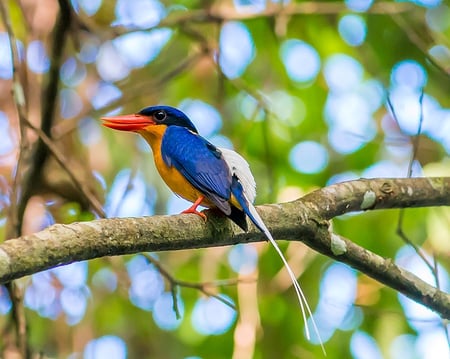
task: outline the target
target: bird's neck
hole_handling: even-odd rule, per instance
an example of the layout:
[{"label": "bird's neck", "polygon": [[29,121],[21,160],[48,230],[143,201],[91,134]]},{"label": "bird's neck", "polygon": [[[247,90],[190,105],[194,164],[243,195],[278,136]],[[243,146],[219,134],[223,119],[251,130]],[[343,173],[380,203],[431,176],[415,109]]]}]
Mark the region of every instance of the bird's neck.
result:
[{"label": "bird's neck", "polygon": [[154,154],[158,153],[160,151],[161,143],[164,134],[167,128],[166,126],[156,126],[152,125],[154,126],[149,126],[144,129],[145,130],[139,131],[140,135],[144,137],[144,139],[148,142],[151,147]]}]

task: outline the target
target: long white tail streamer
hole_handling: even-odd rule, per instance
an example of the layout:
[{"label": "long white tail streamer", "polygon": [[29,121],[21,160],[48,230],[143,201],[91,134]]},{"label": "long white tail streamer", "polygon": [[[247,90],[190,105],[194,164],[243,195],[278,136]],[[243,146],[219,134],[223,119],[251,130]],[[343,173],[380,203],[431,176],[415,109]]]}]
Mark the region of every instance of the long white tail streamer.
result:
[{"label": "long white tail streamer", "polygon": [[256,210],[252,204],[256,196],[256,184],[247,162],[244,158],[234,151],[226,148],[220,148],[224,159],[229,167],[232,174],[237,176],[243,188],[243,193],[249,212],[247,214],[254,223],[265,235],[273,246],[280,257],[287,271],[294,286],[298,300],[300,306],[305,327],[306,336],[309,341],[311,337],[306,317],[307,313],[310,316],[314,331],[317,336],[323,352],[326,356],[326,352],[316,324],[313,317],[312,313],[305,296],[299,284],[295,275],[284,256],[279,247]]},{"label": "long white tail streamer", "polygon": [[256,225],[257,224],[273,246],[280,257],[287,271],[294,286],[302,313],[302,315],[305,327],[306,336],[309,341],[311,338],[306,315],[307,314],[310,316],[314,331],[317,336],[323,352],[326,356],[326,352],[317,326],[314,320],[311,309],[294,273],[291,268],[276,242],[267,228],[253,205],[249,202],[248,204],[250,212],[256,221]]}]

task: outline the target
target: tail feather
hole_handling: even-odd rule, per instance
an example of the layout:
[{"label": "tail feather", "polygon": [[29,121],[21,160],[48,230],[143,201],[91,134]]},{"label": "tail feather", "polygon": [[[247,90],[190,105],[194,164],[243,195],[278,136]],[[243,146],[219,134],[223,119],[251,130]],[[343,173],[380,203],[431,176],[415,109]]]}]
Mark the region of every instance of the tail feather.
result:
[{"label": "tail feather", "polygon": [[242,229],[245,231],[248,231],[248,226],[246,218],[246,213],[242,210],[232,205],[231,206],[231,211],[230,215],[227,216]]},{"label": "tail feather", "polygon": [[295,275],[277,244],[256,210],[252,204],[256,195],[256,185],[248,164],[243,157],[231,150],[221,148],[221,151],[224,159],[227,163],[232,174],[232,178],[231,191],[245,213],[255,225],[268,239],[273,246],[280,257],[289,275],[294,287],[301,310],[305,328],[306,336],[310,341],[310,333],[307,322],[307,314],[310,316],[314,331],[318,338],[323,352],[326,356],[326,352],[310,308]]},{"label": "tail feather", "polygon": [[310,333],[307,321],[307,314],[311,317],[311,321],[314,330],[319,340],[323,352],[326,356],[326,352],[317,327],[313,317],[311,309],[294,273],[282,252],[254,206],[251,202],[247,200],[238,181],[233,182],[232,191],[237,200],[242,207],[244,211],[257,228],[266,236],[280,257],[286,269],[293,284],[301,310],[305,328],[306,336],[310,341]]},{"label": "tail feather", "polygon": [[306,336],[310,341],[310,332],[308,327],[306,313],[310,316],[314,331],[318,338],[323,351],[326,356],[326,352],[323,343],[320,336],[319,331],[313,317],[312,312],[308,303],[305,295],[294,273],[283,254],[279,247],[277,243],[274,239],[261,218],[256,209],[251,203],[247,203],[247,205],[244,210],[248,216],[255,225],[268,239],[275,249],[282,261],[289,275],[292,282],[297,295],[298,302],[301,309],[303,319],[305,327]]}]

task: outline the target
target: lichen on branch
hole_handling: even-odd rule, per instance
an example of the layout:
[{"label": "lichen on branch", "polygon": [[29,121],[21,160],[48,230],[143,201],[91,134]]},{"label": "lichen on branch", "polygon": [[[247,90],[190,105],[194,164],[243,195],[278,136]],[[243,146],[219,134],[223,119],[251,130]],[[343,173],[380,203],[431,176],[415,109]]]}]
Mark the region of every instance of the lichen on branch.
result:
[{"label": "lichen on branch", "polygon": [[[356,244],[352,241],[331,232],[329,220],[343,214],[356,211],[399,208],[442,206],[450,204],[450,177],[440,178],[377,179],[364,179],[340,183],[317,190],[293,202],[258,206],[258,210],[275,239],[301,241],[311,248],[329,257],[347,264],[433,310],[445,319],[450,319],[450,296],[396,265],[391,259],[386,259]],[[75,223],[67,225],[56,224],[38,233],[9,240],[0,245],[0,284],[56,266],[106,256],[122,255],[147,251],[162,251],[201,248],[264,241],[266,237],[252,226],[247,234],[215,211],[207,211],[208,220],[205,224],[202,219],[194,215],[158,216],[135,218],[115,218]]]}]

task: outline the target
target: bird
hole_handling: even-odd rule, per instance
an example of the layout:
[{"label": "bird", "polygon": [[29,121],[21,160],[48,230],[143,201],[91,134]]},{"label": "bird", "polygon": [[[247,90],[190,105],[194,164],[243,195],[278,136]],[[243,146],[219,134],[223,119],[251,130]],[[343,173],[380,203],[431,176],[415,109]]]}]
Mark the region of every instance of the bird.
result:
[{"label": "bird", "polygon": [[308,328],[306,314],[310,316],[313,327],[324,352],[323,345],[309,305],[294,273],[275,240],[255,208],[253,204],[256,196],[256,184],[248,163],[241,155],[230,149],[217,147],[201,136],[193,123],[184,112],[174,107],[161,105],[147,107],[134,114],[111,116],[101,118],[103,126],[116,130],[139,133],[149,144],[152,150],[155,164],[160,176],[174,193],[192,203],[191,207],[181,213],[194,213],[206,220],[206,214],[197,210],[199,206],[218,209],[245,231],[248,231],[247,217],[265,236],[274,247],[289,275],[294,287],[305,325],[306,338],[310,339],[310,333]]}]

